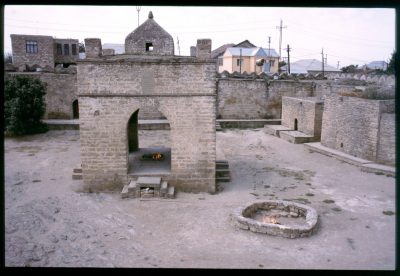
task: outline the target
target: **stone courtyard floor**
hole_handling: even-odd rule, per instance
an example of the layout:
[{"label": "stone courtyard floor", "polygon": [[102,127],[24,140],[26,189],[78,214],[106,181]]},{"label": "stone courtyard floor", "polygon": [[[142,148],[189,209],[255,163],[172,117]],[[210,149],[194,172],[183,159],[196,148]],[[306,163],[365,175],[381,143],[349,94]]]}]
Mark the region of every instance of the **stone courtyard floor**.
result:
[{"label": "stone courtyard floor", "polygon": [[[217,158],[229,160],[232,181],[222,185],[223,190],[214,195],[203,193],[177,193],[176,199],[121,199],[119,191],[113,194],[79,192],[81,180],[72,180],[72,170],[80,163],[79,142],[79,131],[72,130],[56,131],[19,138],[5,138],[4,146],[5,184],[5,266],[98,267],[172,268],[242,268],[265,269],[324,269],[391,270],[395,268],[395,177],[379,174],[363,172],[357,167],[318,153],[310,153],[302,144],[292,144],[273,136],[267,135],[261,130],[226,130],[217,133]],[[319,213],[318,231],[310,237],[294,239],[259,234],[235,228],[229,220],[229,214],[238,207],[262,199],[294,200],[312,207]],[[168,131],[140,131],[141,147],[158,146],[157,141],[168,141]]]}]

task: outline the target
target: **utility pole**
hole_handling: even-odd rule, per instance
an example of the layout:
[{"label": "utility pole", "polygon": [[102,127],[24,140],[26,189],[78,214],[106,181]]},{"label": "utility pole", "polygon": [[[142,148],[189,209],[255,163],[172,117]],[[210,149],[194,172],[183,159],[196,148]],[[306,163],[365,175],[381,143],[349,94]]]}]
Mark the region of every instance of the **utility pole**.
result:
[{"label": "utility pole", "polygon": [[339,67],[340,61],[337,61],[337,69],[339,69]]},{"label": "utility pole", "polygon": [[180,50],[179,41],[179,37],[177,37],[177,42],[179,57],[180,55]]},{"label": "utility pole", "polygon": [[282,36],[282,30],[283,28],[287,28],[287,26],[282,26],[283,22],[282,23],[282,18],[280,21],[280,26],[277,26],[275,27],[280,29],[280,33],[279,46],[279,55],[281,58],[281,52]]},{"label": "utility pole", "polygon": [[240,69],[240,75],[241,73],[242,59],[242,49],[240,49],[240,57],[239,61]]},{"label": "utility pole", "polygon": [[268,49],[269,66],[269,71],[267,72],[271,72],[271,55],[270,48],[271,38],[269,35],[268,40],[268,46],[269,44]]},{"label": "utility pole", "polygon": [[324,58],[323,47],[322,49],[322,53],[321,51],[322,57],[322,75],[324,78]]},{"label": "utility pole", "polygon": [[141,9],[141,6],[136,6],[136,9],[138,13],[138,27],[139,25],[139,13]]},{"label": "utility pole", "polygon": [[288,43],[287,47],[288,61],[288,65],[287,63],[288,69],[288,74],[290,74],[290,54],[289,54],[291,49],[290,48]]}]

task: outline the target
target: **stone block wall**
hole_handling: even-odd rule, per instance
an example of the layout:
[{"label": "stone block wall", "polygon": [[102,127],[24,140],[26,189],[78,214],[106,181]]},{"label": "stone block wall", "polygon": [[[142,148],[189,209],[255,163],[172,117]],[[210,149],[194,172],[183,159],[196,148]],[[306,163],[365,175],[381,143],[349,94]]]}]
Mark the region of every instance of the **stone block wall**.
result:
[{"label": "stone block wall", "polygon": [[[53,40],[51,36],[22,35],[12,34],[11,37],[12,45],[13,65],[17,67],[19,71],[24,71],[26,68],[25,64],[29,66],[38,65],[41,67],[49,66],[50,68],[54,68]],[[26,48],[26,41],[33,41],[37,42],[37,53],[27,53]]]},{"label": "stone block wall", "polygon": [[313,97],[293,98],[295,97],[282,97],[282,125],[291,129],[295,129],[295,120],[297,120],[297,130],[306,134],[319,138],[321,135],[321,131],[323,108],[323,102],[317,98]]},{"label": "stone block wall", "polygon": [[379,136],[379,140],[377,154],[377,162],[384,164],[395,166],[395,150],[396,146],[395,125],[395,113],[382,113],[380,120]]},{"label": "stone block wall", "polygon": [[[389,112],[394,109],[394,100],[375,100],[335,95],[331,95],[326,98],[324,104],[324,108],[321,139],[321,144],[330,148],[341,151],[356,157],[376,162],[380,162],[378,155],[378,146],[380,126],[380,120],[382,113]],[[384,130],[390,128],[389,126],[384,126]],[[384,123],[390,123],[389,120]],[[393,129],[396,126],[392,125]]]},{"label": "stone block wall", "polygon": [[93,191],[121,189],[123,185],[127,184],[128,162],[128,148],[127,125],[130,116],[138,109],[148,108],[156,110],[165,116],[170,124],[171,150],[171,172],[167,179],[177,190],[195,192],[199,191],[208,192],[215,192],[215,172],[216,144],[215,121],[216,114],[215,95],[215,65],[214,61],[204,62],[197,62],[192,59],[147,59],[138,57],[131,60],[124,59],[118,62],[112,61],[82,61],[78,63],[78,87],[80,106],[80,128],[81,156],[84,186]]},{"label": "stone block wall", "polygon": [[282,96],[290,96],[305,97],[313,95],[313,82],[309,81],[271,81],[244,79],[220,78],[217,83],[218,96],[217,101],[218,110],[217,112],[218,118],[225,119],[250,119],[281,118],[282,104]]},{"label": "stone block wall", "polygon": [[73,119],[73,109],[72,105],[73,101],[77,99],[77,74],[62,74],[52,73],[30,72],[10,72],[7,74],[14,75],[23,75],[28,76],[39,79],[47,84],[47,88],[45,97],[46,107],[46,111],[43,119]]}]

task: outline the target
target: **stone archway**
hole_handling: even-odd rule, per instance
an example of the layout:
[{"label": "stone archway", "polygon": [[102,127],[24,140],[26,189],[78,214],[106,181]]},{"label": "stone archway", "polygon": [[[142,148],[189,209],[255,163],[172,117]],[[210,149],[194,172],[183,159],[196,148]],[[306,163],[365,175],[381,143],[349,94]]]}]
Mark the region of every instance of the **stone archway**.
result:
[{"label": "stone archway", "polygon": [[[171,152],[170,129],[170,125],[168,120],[139,120],[140,109],[137,109],[130,117],[127,124],[128,158],[128,174],[136,176],[167,175],[171,173]],[[166,121],[162,123],[158,121]]]}]

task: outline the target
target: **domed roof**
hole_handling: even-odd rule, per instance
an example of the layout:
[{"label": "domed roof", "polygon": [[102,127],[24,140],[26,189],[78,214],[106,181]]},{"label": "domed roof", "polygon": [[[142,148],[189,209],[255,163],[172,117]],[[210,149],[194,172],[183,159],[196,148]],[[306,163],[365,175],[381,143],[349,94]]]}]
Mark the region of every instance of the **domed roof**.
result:
[{"label": "domed roof", "polygon": [[172,36],[167,32],[154,20],[153,14],[150,10],[147,20],[127,36],[125,40],[125,54],[137,54],[160,55],[174,55],[174,42]]}]

